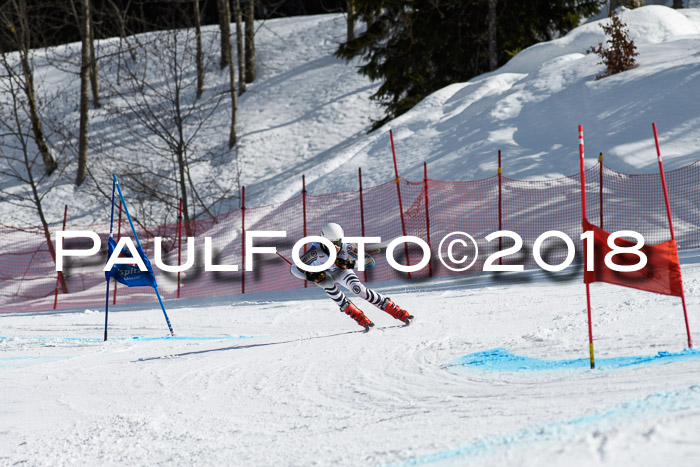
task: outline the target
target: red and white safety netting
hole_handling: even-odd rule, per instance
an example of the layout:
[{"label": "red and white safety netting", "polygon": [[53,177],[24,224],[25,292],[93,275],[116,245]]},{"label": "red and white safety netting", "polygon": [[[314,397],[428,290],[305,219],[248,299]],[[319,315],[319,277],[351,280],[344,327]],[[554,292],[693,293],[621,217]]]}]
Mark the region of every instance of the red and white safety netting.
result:
[{"label": "red and white safety netting", "polygon": [[[317,195],[300,194],[280,204],[245,209],[245,231],[285,230],[288,237],[256,241],[255,246],[275,246],[284,257],[291,259],[291,248],[305,233],[316,236],[324,224],[332,221],[342,224],[347,236],[362,236],[366,236],[381,237],[383,245],[405,233],[428,241],[432,251],[431,264],[410,275],[413,279],[454,274],[471,274],[481,272],[485,260],[499,249],[499,241],[486,242],[485,236],[500,229],[514,231],[522,237],[525,245],[518,253],[504,257],[503,263],[536,267],[531,248],[538,236],[549,230],[563,231],[574,241],[577,251],[576,263],[582,263],[580,180],[578,175],[557,179],[533,181],[515,180],[496,176],[483,180],[455,182],[429,180],[414,182],[403,179],[399,181],[403,210],[403,224],[398,202],[397,185],[394,181],[362,190]],[[0,227],[0,312],[52,310],[58,288],[57,308],[101,307],[105,301],[104,267],[109,223],[90,225],[68,225],[66,230],[92,230],[102,238],[102,253],[86,258],[66,257],[65,283],[68,294],[58,285],[55,263],[42,229]],[[195,264],[181,281],[180,298],[191,298],[303,288],[304,283],[290,275],[288,263],[276,255],[256,255],[253,272],[243,272],[242,211],[238,210],[217,217],[193,222],[189,226],[190,234],[196,238]],[[620,173],[599,164],[585,171],[589,221],[609,232],[631,229],[642,234],[647,244],[658,244],[671,239],[660,174],[632,175]],[[685,250],[700,247],[700,166],[699,162],[666,173],[678,249]],[[438,244],[448,234],[456,231],[469,233],[478,243],[479,255],[474,265],[465,272],[452,272],[438,260]],[[169,265],[178,265],[178,224],[171,224],[137,231],[142,244],[153,264],[154,236],[163,237],[163,262]],[[383,252],[376,255],[376,266],[367,271],[367,281],[383,281],[407,278],[407,274],[396,271],[387,263]],[[127,288],[119,283],[115,303],[155,301],[155,295],[150,287]],[[214,264],[239,265],[239,272],[204,272],[204,237],[212,237]],[[156,269],[156,276],[163,299],[177,298],[177,275]],[[549,264],[559,264],[567,257],[567,251],[563,242],[552,240],[541,254]],[[395,250],[395,258],[401,263],[417,264],[424,254],[417,245],[409,245],[407,262],[403,246]],[[578,279],[582,277],[582,267],[571,266],[557,275]],[[88,248],[91,241],[66,239],[66,248]],[[182,263],[187,259],[186,229],[182,227]],[[128,223],[122,220],[121,235],[130,235]],[[55,242],[55,232],[62,226],[52,226],[51,237]],[[513,243],[504,238],[502,249]],[[124,187],[127,204],[129,199],[128,187]]]}]

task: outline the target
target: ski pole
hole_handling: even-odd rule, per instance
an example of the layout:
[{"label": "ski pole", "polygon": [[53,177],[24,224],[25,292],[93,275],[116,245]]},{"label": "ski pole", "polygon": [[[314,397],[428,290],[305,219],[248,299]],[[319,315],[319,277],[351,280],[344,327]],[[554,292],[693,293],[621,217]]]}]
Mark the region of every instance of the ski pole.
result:
[{"label": "ski pole", "polygon": [[292,265],[292,262],[291,262],[286,258],[278,252],[276,250],[276,254],[280,257],[290,265]]}]

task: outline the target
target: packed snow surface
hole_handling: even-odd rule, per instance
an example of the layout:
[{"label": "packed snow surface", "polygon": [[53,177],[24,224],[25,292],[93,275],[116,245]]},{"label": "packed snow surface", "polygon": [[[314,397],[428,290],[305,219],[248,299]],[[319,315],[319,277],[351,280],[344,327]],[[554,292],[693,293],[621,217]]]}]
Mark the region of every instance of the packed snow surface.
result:
[{"label": "packed snow surface", "polygon": [[[591,285],[597,369],[589,369],[585,288],[578,278],[567,282],[554,281],[538,270],[497,278],[488,275],[372,285],[417,316],[409,328],[364,301],[354,300],[377,325],[366,334],[317,288],[195,301],[165,302],[176,336],[171,338],[158,303],[110,308],[108,342],[103,342],[104,311],[92,309],[54,313],[0,314],[0,393],[0,465],[465,465],[697,465],[700,448],[696,435],[700,424],[700,352],[688,350],[681,300],[603,284]],[[682,261],[691,324],[697,341],[700,318],[700,252],[685,252]]]}]

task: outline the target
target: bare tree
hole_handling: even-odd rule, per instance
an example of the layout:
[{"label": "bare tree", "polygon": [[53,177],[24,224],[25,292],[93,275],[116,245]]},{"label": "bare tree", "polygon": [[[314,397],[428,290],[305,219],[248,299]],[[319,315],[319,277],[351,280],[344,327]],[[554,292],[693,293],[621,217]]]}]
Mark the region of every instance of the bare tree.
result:
[{"label": "bare tree", "polygon": [[26,97],[33,137],[36,145],[41,155],[47,175],[53,173],[57,167],[57,163],[48,146],[45,139],[37,103],[34,82],[34,70],[30,45],[31,34],[32,28],[29,23],[29,13],[26,0],[7,0],[0,7],[0,54],[14,49],[18,52],[21,65],[22,82],[20,86]]},{"label": "bare tree", "polygon": [[202,47],[201,19],[200,0],[195,0],[194,5],[195,29],[196,53],[197,84],[196,99],[201,98],[203,90],[204,82],[203,52]]},{"label": "bare tree", "polygon": [[117,20],[119,32],[119,46],[117,54],[117,73],[116,77],[118,85],[120,83],[121,73],[121,66],[122,56],[124,49],[124,43],[126,43],[132,60],[136,60],[136,56],[134,50],[129,45],[129,40],[127,30],[127,13],[129,9],[131,1],[129,0],[122,10],[115,0],[108,0],[112,13],[111,17]]},{"label": "bare tree", "polygon": [[[88,30],[89,52],[89,73],[92,96],[92,101],[94,108],[100,108],[100,102],[98,81],[97,62],[95,48],[95,30],[93,18],[94,14],[92,7],[89,4],[87,10],[88,17],[87,21],[89,26]],[[90,0],[84,0],[89,3]]]},{"label": "bare tree", "polygon": [[[53,189],[60,179],[60,175],[51,177],[45,172],[37,177],[34,173],[38,156],[34,151],[35,139],[30,136],[30,130],[32,117],[26,104],[28,99],[24,87],[23,77],[5,52],[0,51],[0,62],[4,73],[0,73],[0,93],[5,97],[0,100],[0,134],[0,144],[3,148],[0,158],[0,175],[6,181],[18,182],[19,186],[14,183],[5,184],[0,190],[0,201],[11,203],[21,210],[33,210],[39,218],[50,253],[55,262],[56,257],[47,219],[42,204],[44,198]],[[67,293],[65,278],[61,276],[61,287],[63,292]]]},{"label": "bare tree", "polygon": [[[79,186],[84,182],[87,177],[88,165],[88,141],[89,119],[89,103],[90,69],[91,65],[90,52],[91,23],[90,20],[90,0],[80,0],[81,11],[79,15],[76,10],[75,15],[79,20],[81,36],[80,89],[79,103],[80,101],[80,119],[78,141],[78,165],[75,184]],[[73,0],[70,1],[75,11],[75,5]]]},{"label": "bare tree", "polygon": [[[153,42],[143,44],[138,62],[124,65],[125,77],[121,86],[111,83],[109,92],[119,98],[108,101],[108,112],[115,117],[110,124],[129,134],[130,138],[123,138],[116,150],[137,152],[144,155],[139,161],[122,168],[122,177],[134,190],[138,215],[147,222],[163,223],[164,206],[171,212],[177,210],[179,197],[183,202],[183,214],[189,236],[198,211],[208,217],[215,217],[217,210],[230,208],[229,201],[237,196],[234,190],[235,184],[225,178],[215,166],[231,155],[228,149],[212,142],[216,140],[215,135],[221,132],[220,122],[214,118],[217,110],[230,93],[230,88],[204,90],[200,99],[196,97],[197,79],[192,72],[196,59],[196,52],[193,48],[193,29],[161,31]],[[193,166],[200,174],[209,172],[198,185],[192,178]],[[101,168],[107,176],[113,169],[107,161]],[[212,49],[209,41],[207,50]]]},{"label": "bare tree", "polygon": [[219,11],[223,18],[221,21],[226,27],[222,29],[222,35],[226,33],[226,41],[222,41],[222,56],[225,56],[225,60],[228,64],[229,68],[229,92],[231,97],[232,111],[229,138],[229,148],[231,148],[236,144],[237,108],[238,106],[235,79],[235,71],[230,33],[230,12],[228,0],[219,0]]},{"label": "bare tree", "polygon": [[220,59],[220,68],[222,69],[228,66],[230,55],[226,53],[227,44],[230,44],[230,11],[228,3],[228,0],[217,0],[217,5],[219,22],[220,36],[220,48],[221,52]]},{"label": "bare tree", "polygon": [[498,66],[497,32],[497,21],[496,8],[497,0],[488,0],[488,36],[489,58],[489,66],[491,71],[495,70]]},{"label": "bare tree", "polygon": [[244,41],[242,19],[242,12],[240,4],[240,0],[234,0],[233,4],[234,6],[234,14],[236,21],[237,60],[239,72],[239,95],[244,93],[246,90],[245,68],[244,49]]},{"label": "bare tree", "polygon": [[255,4],[254,0],[247,0],[245,12],[245,69],[246,83],[250,83],[254,81],[256,76],[255,61],[255,44],[254,39],[255,33],[254,18]]}]

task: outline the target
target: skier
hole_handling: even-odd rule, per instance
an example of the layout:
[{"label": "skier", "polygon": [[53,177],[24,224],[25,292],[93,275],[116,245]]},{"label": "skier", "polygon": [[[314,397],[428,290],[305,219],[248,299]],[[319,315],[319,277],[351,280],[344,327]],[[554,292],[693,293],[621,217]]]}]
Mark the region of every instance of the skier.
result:
[{"label": "skier", "polygon": [[[339,306],[341,311],[353,318],[359,325],[365,328],[366,333],[374,324],[357,306],[352,303],[335,284],[341,284],[357,296],[371,303],[395,318],[409,325],[414,317],[394,303],[389,297],[385,297],[362,284],[353,270],[358,259],[358,253],[357,244],[343,243],[344,231],[338,223],[328,223],[321,230],[320,235],[333,243],[337,255],[335,263],[324,271],[316,272],[301,271],[296,265],[291,265],[291,272],[295,277],[313,282],[324,290],[333,301]],[[309,249],[301,258],[304,263],[313,266],[324,264],[328,260],[330,252],[323,243],[314,242]]]}]

